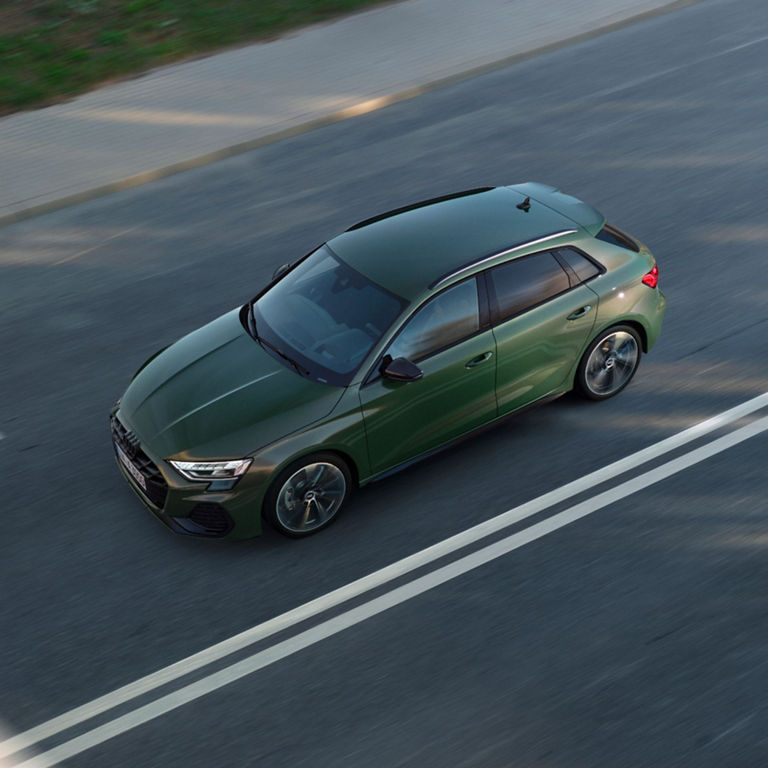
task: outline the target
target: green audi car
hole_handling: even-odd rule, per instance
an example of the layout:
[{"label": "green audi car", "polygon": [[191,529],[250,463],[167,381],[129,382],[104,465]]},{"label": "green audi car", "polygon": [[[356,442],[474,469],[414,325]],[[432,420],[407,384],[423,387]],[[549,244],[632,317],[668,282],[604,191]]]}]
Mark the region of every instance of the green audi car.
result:
[{"label": "green audi car", "polygon": [[118,465],[128,483],[156,517],[176,532],[202,537],[245,538],[260,534],[263,517],[284,534],[297,538],[322,530],[339,516],[352,489],[378,479],[530,404],[551,399],[575,388],[588,399],[603,400],[620,392],[631,380],[642,356],[656,343],[666,306],[655,260],[645,245],[608,223],[595,208],[544,184],[474,189],[404,207],[355,224],[306,256],[277,269],[271,283],[243,306],[225,314],[154,355],[138,371],[111,413],[111,430]]}]

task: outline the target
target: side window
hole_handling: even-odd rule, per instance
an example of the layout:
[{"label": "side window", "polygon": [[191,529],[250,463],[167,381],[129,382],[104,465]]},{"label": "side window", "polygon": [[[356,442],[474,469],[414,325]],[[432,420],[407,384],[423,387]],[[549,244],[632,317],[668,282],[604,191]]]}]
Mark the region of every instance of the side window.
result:
[{"label": "side window", "polygon": [[392,358],[403,357],[416,361],[471,335],[479,330],[479,312],[477,286],[475,278],[470,278],[455,286],[446,290],[423,305],[409,320],[390,346],[387,352]]},{"label": "side window", "polygon": [[494,313],[496,321],[503,320],[545,300],[569,289],[570,282],[567,274],[550,252],[542,252],[511,261],[488,271],[490,287],[495,297],[496,310]]},{"label": "side window", "polygon": [[600,270],[599,267],[579,252],[571,248],[563,248],[557,250],[557,254],[565,261],[574,272],[580,281],[583,282],[599,274]]}]

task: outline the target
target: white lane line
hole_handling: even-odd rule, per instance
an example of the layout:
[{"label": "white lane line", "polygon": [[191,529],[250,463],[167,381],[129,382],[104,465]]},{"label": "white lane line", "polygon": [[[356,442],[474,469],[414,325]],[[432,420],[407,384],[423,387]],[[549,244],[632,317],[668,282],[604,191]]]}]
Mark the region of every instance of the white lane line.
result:
[{"label": "white lane line", "polygon": [[271,619],[244,631],[60,715],[0,743],[0,758],[17,752],[185,675],[369,591],[563,501],[727,425],[768,405],[768,391],[674,435],[499,515]]},{"label": "white lane line", "polygon": [[74,756],[291,655],[502,556],[630,495],[635,493],[763,432],[768,430],[768,416],[766,416],[583,502],[403,585],[251,656],[110,721],[35,757],[33,761],[20,762],[16,768],[47,768]]}]

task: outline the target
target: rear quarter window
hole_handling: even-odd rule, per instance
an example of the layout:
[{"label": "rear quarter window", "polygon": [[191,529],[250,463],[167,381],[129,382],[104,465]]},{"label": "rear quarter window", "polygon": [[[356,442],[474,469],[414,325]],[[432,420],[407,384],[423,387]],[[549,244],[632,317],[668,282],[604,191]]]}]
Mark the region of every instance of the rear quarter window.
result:
[{"label": "rear quarter window", "polygon": [[564,261],[577,277],[580,282],[584,282],[601,273],[601,268],[583,254],[571,248],[561,248],[556,251],[557,256]]}]

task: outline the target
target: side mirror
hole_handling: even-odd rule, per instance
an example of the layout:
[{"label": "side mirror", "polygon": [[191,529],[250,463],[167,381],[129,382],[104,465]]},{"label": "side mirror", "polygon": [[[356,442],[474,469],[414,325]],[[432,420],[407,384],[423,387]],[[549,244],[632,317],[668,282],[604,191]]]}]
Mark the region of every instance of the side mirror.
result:
[{"label": "side mirror", "polygon": [[292,265],[293,264],[287,263],[276,268],[272,276],[272,281],[274,282],[284,275],[287,271],[291,269]]},{"label": "side mirror", "polygon": [[392,359],[388,356],[382,361],[381,372],[384,377],[394,381],[405,382],[417,381],[423,377],[423,373],[421,369],[407,358],[401,357]]}]

